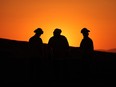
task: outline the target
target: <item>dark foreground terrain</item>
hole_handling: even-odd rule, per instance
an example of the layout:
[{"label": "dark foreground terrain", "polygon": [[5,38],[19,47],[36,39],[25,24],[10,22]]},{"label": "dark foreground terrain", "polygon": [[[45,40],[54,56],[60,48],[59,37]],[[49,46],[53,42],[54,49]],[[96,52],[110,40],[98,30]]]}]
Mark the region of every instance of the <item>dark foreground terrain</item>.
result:
[{"label": "dark foreground terrain", "polygon": [[44,50],[45,52],[44,57],[38,57],[38,59],[36,59],[33,57],[32,57],[28,47],[28,42],[18,41],[4,39],[0,39],[0,52],[1,66],[0,70],[1,74],[0,75],[0,79],[3,84],[17,84],[34,85],[32,84],[41,85],[94,85],[107,85],[112,86],[110,85],[115,85],[116,80],[116,53],[112,53],[96,51],[94,52],[94,56],[92,60],[87,59],[90,61],[89,63],[85,62],[81,59],[80,51],[79,48],[70,47],[70,49],[69,53],[67,57],[62,59],[63,60],[56,61],[52,60],[54,59],[47,48],[47,44],[44,45]]}]

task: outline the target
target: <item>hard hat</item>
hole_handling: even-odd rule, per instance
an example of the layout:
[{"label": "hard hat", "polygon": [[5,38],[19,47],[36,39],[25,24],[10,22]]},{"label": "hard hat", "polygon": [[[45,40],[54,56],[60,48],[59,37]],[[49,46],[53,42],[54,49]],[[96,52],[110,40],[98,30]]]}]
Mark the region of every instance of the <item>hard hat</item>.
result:
[{"label": "hard hat", "polygon": [[43,30],[40,28],[36,28],[38,29],[34,30],[35,33],[43,34]]},{"label": "hard hat", "polygon": [[81,31],[81,33],[89,32],[91,31],[86,28],[83,28]]}]

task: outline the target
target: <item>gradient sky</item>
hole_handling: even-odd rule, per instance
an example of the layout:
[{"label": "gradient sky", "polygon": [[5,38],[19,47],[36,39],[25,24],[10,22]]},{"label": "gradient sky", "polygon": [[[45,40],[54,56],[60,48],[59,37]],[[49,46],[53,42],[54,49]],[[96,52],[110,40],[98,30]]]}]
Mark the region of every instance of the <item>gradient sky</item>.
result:
[{"label": "gradient sky", "polygon": [[82,39],[82,34],[81,36],[80,30],[84,27],[88,28],[91,32],[90,31],[90,36],[93,40],[95,49],[107,49],[116,48],[116,21],[116,0],[0,0],[0,38],[6,38],[16,40],[28,41],[29,38],[34,35],[33,31],[38,27],[40,27],[43,29],[44,33],[41,37],[42,38],[44,43],[48,43],[49,38],[53,35],[53,29],[58,28],[62,29],[62,34],[66,36],[69,42],[70,46],[80,47],[79,46]]}]

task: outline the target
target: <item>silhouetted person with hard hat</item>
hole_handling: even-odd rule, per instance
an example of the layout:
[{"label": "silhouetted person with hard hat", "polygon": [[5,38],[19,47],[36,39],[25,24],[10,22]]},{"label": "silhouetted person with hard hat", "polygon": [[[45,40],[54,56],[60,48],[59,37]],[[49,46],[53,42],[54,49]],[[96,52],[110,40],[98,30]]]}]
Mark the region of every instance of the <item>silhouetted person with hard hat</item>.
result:
[{"label": "silhouetted person with hard hat", "polygon": [[92,39],[90,38],[89,37],[89,32],[91,31],[86,28],[83,28],[81,31],[82,35],[83,33],[83,38],[81,42],[80,47],[83,51],[90,52],[92,52],[94,50],[93,43]]},{"label": "silhouetted person with hard hat", "polygon": [[89,32],[91,31],[86,28],[83,28],[81,31],[81,32],[83,36],[83,38],[80,44],[81,54],[82,52],[81,56],[82,54],[82,70],[83,68],[82,73],[84,73],[83,76],[84,74],[85,78],[88,78],[85,76],[89,76],[90,74],[91,68],[92,70],[93,58],[93,54],[94,48],[92,39],[89,37]]},{"label": "silhouetted person with hard hat", "polygon": [[32,75],[31,79],[33,80],[35,80],[39,79],[40,75],[40,71],[41,71],[40,67],[43,57],[43,43],[41,38],[39,37],[43,34],[43,30],[40,28],[36,28],[38,29],[34,30],[35,35],[30,38],[29,41],[29,45],[31,57],[31,68],[32,66],[31,72],[31,77]]},{"label": "silhouetted person with hard hat", "polygon": [[61,29],[56,28],[53,33],[53,36],[49,39],[48,46],[52,49],[53,53],[53,54],[55,57],[56,58],[59,60],[60,59],[62,59],[63,55],[64,57],[69,48],[69,45],[66,37],[62,35],[61,34],[62,30],[61,32]]},{"label": "silhouetted person with hard hat", "polygon": [[34,30],[35,35],[30,38],[29,41],[29,45],[31,49],[38,51],[40,51],[40,54],[43,46],[42,38],[41,40],[40,36],[44,33],[43,32],[41,28],[36,28],[38,29]]},{"label": "silhouetted person with hard hat", "polygon": [[63,79],[62,78],[61,72],[63,71],[65,65],[64,60],[65,62],[65,58],[67,58],[67,56],[69,48],[69,44],[67,38],[65,36],[61,35],[61,31],[62,33],[61,29],[56,28],[53,33],[53,35],[49,40],[48,45],[52,52],[53,62],[54,69],[56,74],[56,78],[57,78],[61,79],[59,78]]}]

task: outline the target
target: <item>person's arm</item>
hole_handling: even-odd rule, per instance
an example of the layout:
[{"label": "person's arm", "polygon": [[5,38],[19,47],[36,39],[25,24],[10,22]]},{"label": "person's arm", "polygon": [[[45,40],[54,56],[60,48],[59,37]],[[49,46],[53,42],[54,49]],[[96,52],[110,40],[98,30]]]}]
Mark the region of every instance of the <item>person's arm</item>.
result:
[{"label": "person's arm", "polygon": [[53,56],[53,52],[52,45],[52,38],[50,38],[48,42],[48,48],[50,56]]},{"label": "person's arm", "polygon": [[66,49],[69,49],[69,44],[67,39],[64,35],[64,38]]}]

